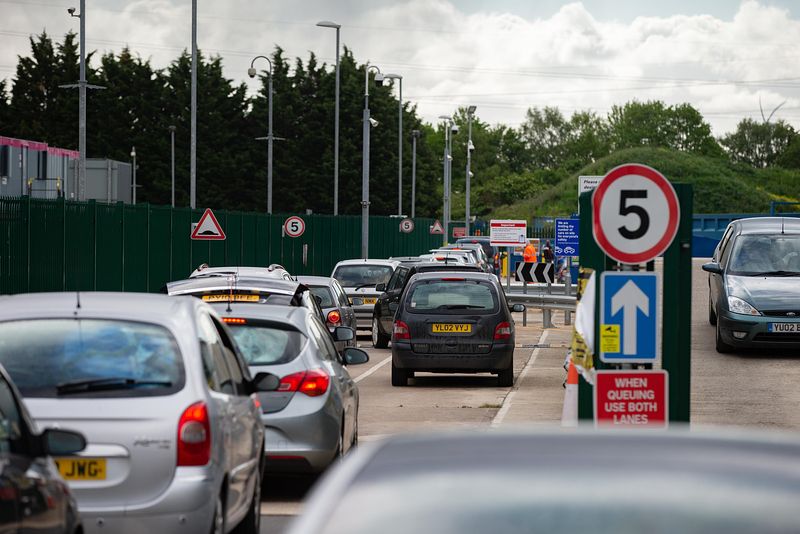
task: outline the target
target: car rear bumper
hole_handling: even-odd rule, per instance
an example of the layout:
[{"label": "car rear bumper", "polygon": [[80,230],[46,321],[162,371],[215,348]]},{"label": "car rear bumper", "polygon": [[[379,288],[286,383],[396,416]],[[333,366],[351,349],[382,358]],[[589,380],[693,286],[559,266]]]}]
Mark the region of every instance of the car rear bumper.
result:
[{"label": "car rear bumper", "polygon": [[718,316],[720,336],[723,342],[735,348],[774,349],[788,348],[786,349],[800,348],[800,332],[794,333],[777,333],[769,332],[769,323],[796,323],[800,329],[800,319],[793,319],[785,317],[747,316],[724,311]]},{"label": "car rear bumper", "polygon": [[445,372],[496,372],[504,370],[510,367],[513,361],[514,343],[500,344],[494,343],[489,352],[478,354],[464,354],[450,353],[422,354],[413,351],[410,343],[398,342],[392,342],[392,360],[395,367],[412,371]]},{"label": "car rear bumper", "polygon": [[210,531],[216,495],[220,481],[215,480],[207,468],[185,468],[177,468],[175,477],[169,487],[156,500],[133,506],[110,508],[100,508],[84,507],[78,502],[84,530],[88,534],[132,534],[144,532],[170,533],[175,532],[189,533]]},{"label": "car rear bumper", "polygon": [[322,403],[319,398],[310,398],[297,393],[288,406],[283,411],[263,415],[262,420],[265,425],[265,451],[267,472],[318,472],[324,470],[335,458],[341,430],[341,412],[328,393]]}]

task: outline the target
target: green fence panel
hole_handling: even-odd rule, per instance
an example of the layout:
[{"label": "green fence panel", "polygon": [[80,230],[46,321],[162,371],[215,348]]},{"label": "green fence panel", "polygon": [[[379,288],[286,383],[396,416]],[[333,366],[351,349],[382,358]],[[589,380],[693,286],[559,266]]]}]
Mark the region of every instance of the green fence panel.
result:
[{"label": "green fence panel", "polygon": [[147,279],[149,260],[149,232],[148,225],[149,205],[125,205],[124,210],[124,218],[122,235],[124,251],[124,263],[123,267],[124,273],[124,291],[135,292],[146,292],[148,288]]},{"label": "green fence panel", "polygon": [[171,230],[172,258],[171,273],[170,280],[177,280],[187,277],[195,267],[192,265],[191,256],[191,247],[192,243],[190,239],[192,216],[190,208],[176,208],[171,210],[172,222]]},{"label": "green fence panel", "polygon": [[28,226],[26,213],[29,200],[25,199],[0,199],[0,293],[5,294],[13,293],[22,290],[27,290],[28,264],[27,246],[28,242]]},{"label": "green fence panel", "polygon": [[[78,290],[91,291],[96,288],[95,275],[96,268],[95,264],[96,246],[95,220],[96,202],[90,201],[85,203],[67,202],[65,206],[66,233],[65,244],[65,290],[72,291]],[[29,245],[30,250],[48,246],[46,243],[31,239]],[[41,287],[32,284],[28,291],[43,291]],[[39,204],[44,201],[36,201],[35,208],[32,200],[32,211],[40,209]],[[31,272],[35,269],[32,265]]]},{"label": "green fence panel", "polygon": [[42,291],[58,291],[63,290],[63,253],[64,241],[63,230],[64,210],[61,202],[52,202],[32,201],[32,207],[29,232],[31,242],[43,244],[41,246],[33,247],[30,251],[30,284]]},{"label": "green fence panel", "polygon": [[122,288],[124,281],[124,252],[123,241],[120,237],[122,236],[124,204],[120,203],[115,204],[97,205],[96,236],[96,284],[95,289],[99,291],[118,291]]},{"label": "green fence panel", "polygon": [[148,266],[148,276],[147,283],[149,292],[159,292],[165,284],[173,279],[171,264],[173,260],[172,255],[173,242],[171,208],[166,206],[150,206],[149,211],[149,243]]}]

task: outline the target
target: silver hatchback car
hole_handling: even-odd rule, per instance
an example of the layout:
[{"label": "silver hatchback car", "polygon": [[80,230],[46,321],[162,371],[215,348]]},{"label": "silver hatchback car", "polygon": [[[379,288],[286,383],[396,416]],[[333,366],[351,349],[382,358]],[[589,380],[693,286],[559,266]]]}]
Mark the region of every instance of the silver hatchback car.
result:
[{"label": "silver hatchback car", "polygon": [[56,458],[61,476],[67,480],[78,503],[85,533],[190,533],[258,532],[264,432],[254,384],[227,327],[209,305],[196,298],[126,293],[45,293],[0,297],[0,360],[22,393],[31,414],[41,428],[64,426],[84,433],[89,444],[78,457]]}]

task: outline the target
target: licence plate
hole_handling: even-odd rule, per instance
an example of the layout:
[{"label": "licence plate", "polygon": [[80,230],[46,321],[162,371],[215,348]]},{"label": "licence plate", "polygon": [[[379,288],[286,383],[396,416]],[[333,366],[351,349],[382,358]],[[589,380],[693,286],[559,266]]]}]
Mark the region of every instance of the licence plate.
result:
[{"label": "licence plate", "polygon": [[201,300],[208,302],[226,302],[230,301],[237,302],[259,302],[260,297],[257,295],[241,294],[225,295],[219,294],[221,295],[203,295]]},{"label": "licence plate", "polygon": [[363,298],[363,304],[366,305],[372,305],[376,304],[377,300],[377,298]]},{"label": "licence plate", "polygon": [[798,328],[800,325],[800,323],[768,323],[768,331],[775,333],[795,333],[800,332]]},{"label": "licence plate", "polygon": [[106,458],[77,458],[56,458],[55,460],[60,474],[63,479],[68,481],[73,480],[106,480]]},{"label": "licence plate", "polygon": [[432,333],[472,333],[472,324],[450,324],[434,323],[432,326]]}]

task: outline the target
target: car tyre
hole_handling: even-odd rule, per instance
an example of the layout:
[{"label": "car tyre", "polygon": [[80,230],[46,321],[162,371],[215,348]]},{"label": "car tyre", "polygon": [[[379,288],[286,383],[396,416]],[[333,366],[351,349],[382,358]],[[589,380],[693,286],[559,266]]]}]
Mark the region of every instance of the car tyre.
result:
[{"label": "car tyre", "polygon": [[234,534],[259,534],[260,530],[261,489],[262,483],[261,469],[260,465],[256,472],[256,478],[250,506],[246,515],[234,530]]},{"label": "car tyre", "polygon": [[394,362],[392,362],[391,373],[391,380],[392,386],[397,387],[404,387],[408,385],[409,373],[404,369],[399,368],[394,365]]},{"label": "car tyre", "polygon": [[725,353],[729,353],[733,351],[733,347],[722,340],[719,321],[717,321],[715,332],[716,334],[715,339],[716,351],[723,354]]},{"label": "car tyre", "polygon": [[501,387],[509,387],[513,386],[514,377],[513,374],[513,364],[506,369],[503,370],[498,373],[498,385]]},{"label": "car tyre", "polygon": [[375,317],[373,317],[372,324],[372,341],[373,347],[382,349],[387,348],[390,340],[389,336],[382,333],[380,329],[379,320]]},{"label": "car tyre", "polygon": [[210,532],[212,534],[225,534],[225,519],[224,508],[221,493],[216,498],[214,512]]},{"label": "car tyre", "polygon": [[709,298],[708,307],[708,319],[709,323],[713,326],[717,324],[717,316],[713,309],[713,308],[710,296]]}]

